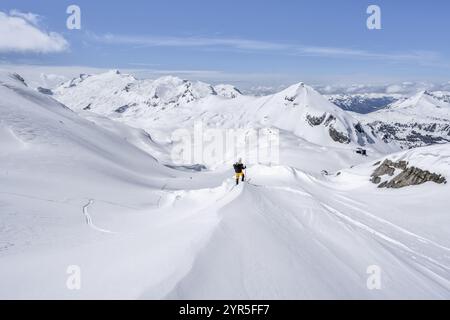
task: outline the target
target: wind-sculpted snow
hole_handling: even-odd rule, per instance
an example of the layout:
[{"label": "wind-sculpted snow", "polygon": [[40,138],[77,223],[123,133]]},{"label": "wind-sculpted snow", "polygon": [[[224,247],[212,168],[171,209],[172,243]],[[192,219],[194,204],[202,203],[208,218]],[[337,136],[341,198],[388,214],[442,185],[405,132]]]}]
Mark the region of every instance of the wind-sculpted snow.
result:
[{"label": "wind-sculpted snow", "polygon": [[[221,221],[205,247],[197,257],[191,269],[166,297],[181,299],[304,299],[419,298],[449,298],[450,282],[449,238],[445,235],[448,225],[435,234],[432,225],[417,225],[408,219],[402,220],[406,215],[421,220],[421,215],[428,214],[427,219],[444,222],[448,220],[445,207],[436,207],[436,212],[426,213],[421,210],[427,206],[419,203],[426,195],[420,195],[411,202],[404,194],[389,200],[389,208],[382,207],[378,201],[393,197],[386,194],[374,194],[374,189],[368,180],[360,184],[348,180],[337,185],[322,179],[306,175],[291,168],[259,166],[248,170],[253,179],[243,187],[239,196],[220,210]],[[383,289],[371,291],[366,286],[366,268],[374,264],[383,269]],[[441,198],[449,188],[439,191]],[[411,195],[421,194],[412,190]],[[395,215],[390,214],[391,210],[395,210]],[[439,235],[436,239],[430,234]]]}]

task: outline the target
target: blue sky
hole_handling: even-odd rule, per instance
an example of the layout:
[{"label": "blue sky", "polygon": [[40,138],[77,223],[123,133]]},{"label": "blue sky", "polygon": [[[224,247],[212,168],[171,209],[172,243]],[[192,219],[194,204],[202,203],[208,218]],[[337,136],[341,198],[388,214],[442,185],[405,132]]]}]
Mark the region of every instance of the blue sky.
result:
[{"label": "blue sky", "polygon": [[[179,1],[175,0],[155,1],[134,0],[122,1],[90,1],[38,0],[34,1],[2,0],[0,10],[9,16],[16,12],[38,14],[34,26],[44,33],[55,32],[68,44],[54,50],[12,49],[0,49],[0,62],[12,64],[29,64],[148,70],[152,72],[186,73],[192,77],[210,77],[233,82],[248,81],[258,84],[291,82],[297,80],[321,83],[331,82],[384,81],[448,81],[450,68],[450,43],[448,33],[450,29],[450,4],[448,0],[418,1],[397,0],[393,1],[338,0],[294,1],[233,0],[227,1]],[[82,30],[67,30],[66,25],[66,7],[76,3],[81,9]],[[367,8],[371,3],[381,7],[382,30],[370,30],[366,28]]]}]

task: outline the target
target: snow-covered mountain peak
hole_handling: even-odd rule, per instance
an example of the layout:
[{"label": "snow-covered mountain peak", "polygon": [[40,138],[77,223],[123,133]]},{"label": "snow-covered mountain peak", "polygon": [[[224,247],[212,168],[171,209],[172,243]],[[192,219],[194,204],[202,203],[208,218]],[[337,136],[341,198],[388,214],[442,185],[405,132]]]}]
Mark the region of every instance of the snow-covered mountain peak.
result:
[{"label": "snow-covered mountain peak", "polygon": [[226,84],[221,84],[214,86],[214,89],[218,95],[226,98],[233,99],[242,95],[242,92],[234,86]]},{"label": "snow-covered mountain peak", "polygon": [[323,96],[317,91],[311,87],[302,82],[300,82],[291,86],[275,95],[277,96],[281,96],[287,103],[291,103],[296,106],[311,108],[316,110],[320,112],[341,113],[343,111],[336,106]]},{"label": "snow-covered mountain peak", "polygon": [[299,83],[289,87],[282,91],[273,95],[261,98],[250,104],[250,107],[247,113],[254,116],[264,125],[270,125],[291,132],[300,137],[311,142],[321,145],[348,145],[353,146],[358,145],[362,146],[371,145],[382,148],[384,148],[383,143],[379,144],[377,137],[372,135],[370,130],[365,130],[363,126],[347,112],[336,106],[314,89],[303,83]]},{"label": "snow-covered mountain peak", "polygon": [[[427,91],[422,91],[408,99],[394,103],[387,109],[389,112],[396,111],[400,112],[403,114],[413,116],[419,116],[419,122],[421,118],[436,117],[443,117],[449,119],[450,113],[450,104],[437,98],[431,93]],[[383,113],[384,109],[377,112]]]},{"label": "snow-covered mountain peak", "polygon": [[432,95],[429,91],[425,90],[423,90],[408,99],[404,101],[398,106],[416,106],[420,104],[421,103],[432,103],[437,104],[438,102]]},{"label": "snow-covered mountain peak", "polygon": [[198,81],[190,81],[181,79],[177,77],[171,76],[165,76],[152,81],[150,80],[143,80],[143,83],[147,82],[149,84],[154,88],[156,95],[165,97],[174,100],[174,98],[183,102],[188,103],[198,99],[200,99],[210,95],[218,95],[214,89],[211,85]]}]

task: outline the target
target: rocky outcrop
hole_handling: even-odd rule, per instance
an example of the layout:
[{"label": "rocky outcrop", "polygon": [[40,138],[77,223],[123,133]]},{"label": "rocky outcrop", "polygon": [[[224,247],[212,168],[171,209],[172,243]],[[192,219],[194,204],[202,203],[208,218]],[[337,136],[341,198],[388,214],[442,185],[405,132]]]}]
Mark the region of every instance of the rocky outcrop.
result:
[{"label": "rocky outcrop", "polygon": [[114,112],[119,113],[123,113],[127,110],[128,110],[130,106],[129,105],[126,105],[122,106],[116,109]]},{"label": "rocky outcrop", "polygon": [[[371,182],[378,185],[379,188],[401,188],[414,185],[419,185],[428,182],[434,182],[440,184],[447,183],[446,178],[439,174],[435,173],[412,166],[408,168],[408,162],[404,161],[400,161],[394,162],[386,158],[381,164],[377,163],[374,165],[379,165],[371,175]],[[387,175],[394,178],[385,181],[381,183],[381,177]],[[395,174],[399,169],[401,173]]]},{"label": "rocky outcrop", "polygon": [[40,87],[39,88],[38,86],[37,91],[43,94],[49,95],[53,95],[53,93],[51,89]]},{"label": "rocky outcrop", "polygon": [[346,144],[350,143],[350,141],[349,137],[333,128],[334,127],[330,127],[329,130],[329,134],[332,139],[337,142]]},{"label": "rocky outcrop", "polygon": [[314,116],[307,114],[306,119],[309,125],[313,127],[322,125],[326,127],[329,127],[328,131],[331,138],[336,142],[343,143],[347,144],[351,142],[350,138],[345,134],[335,129],[331,124],[332,122],[336,121],[336,118],[332,115],[330,115],[326,113],[325,113],[321,116]]},{"label": "rocky outcrop", "polygon": [[324,125],[327,126],[332,122],[336,120],[336,119],[333,115],[329,115],[327,119],[328,120],[326,120]]},{"label": "rocky outcrop", "polygon": [[402,161],[394,162],[388,159],[386,159],[381,164],[374,172],[371,177],[378,176],[382,176],[388,174],[386,175],[393,176],[396,169],[406,170],[408,164],[406,161]]},{"label": "rocky outcrop", "polygon": [[16,73],[14,73],[10,75],[11,77],[12,78],[19,81],[19,82],[23,83],[24,86],[28,87],[27,83],[26,82],[23,77]]},{"label": "rocky outcrop", "polygon": [[321,125],[324,121],[326,116],[326,114],[324,114],[320,117],[319,117],[308,115],[306,116],[308,123],[312,126],[317,126]]}]

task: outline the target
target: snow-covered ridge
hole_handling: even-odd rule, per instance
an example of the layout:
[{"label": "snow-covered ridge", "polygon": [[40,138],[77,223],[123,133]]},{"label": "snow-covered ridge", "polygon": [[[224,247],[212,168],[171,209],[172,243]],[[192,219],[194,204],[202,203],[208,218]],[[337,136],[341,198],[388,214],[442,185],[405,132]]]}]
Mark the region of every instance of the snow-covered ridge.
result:
[{"label": "snow-covered ridge", "polygon": [[184,105],[206,97],[219,95],[228,98],[234,98],[240,94],[239,90],[231,86],[224,85],[214,86],[198,81],[190,81],[171,76],[166,76],[153,80],[139,80],[132,76],[127,74],[122,74],[117,70],[112,70],[106,73],[91,76],[82,74],[78,77],[67,82],[53,90],[55,97],[75,110],[91,110],[98,113],[105,113],[110,112],[112,107],[115,107],[114,111],[118,113],[123,113],[128,109],[132,110],[144,107],[163,109]]}]

